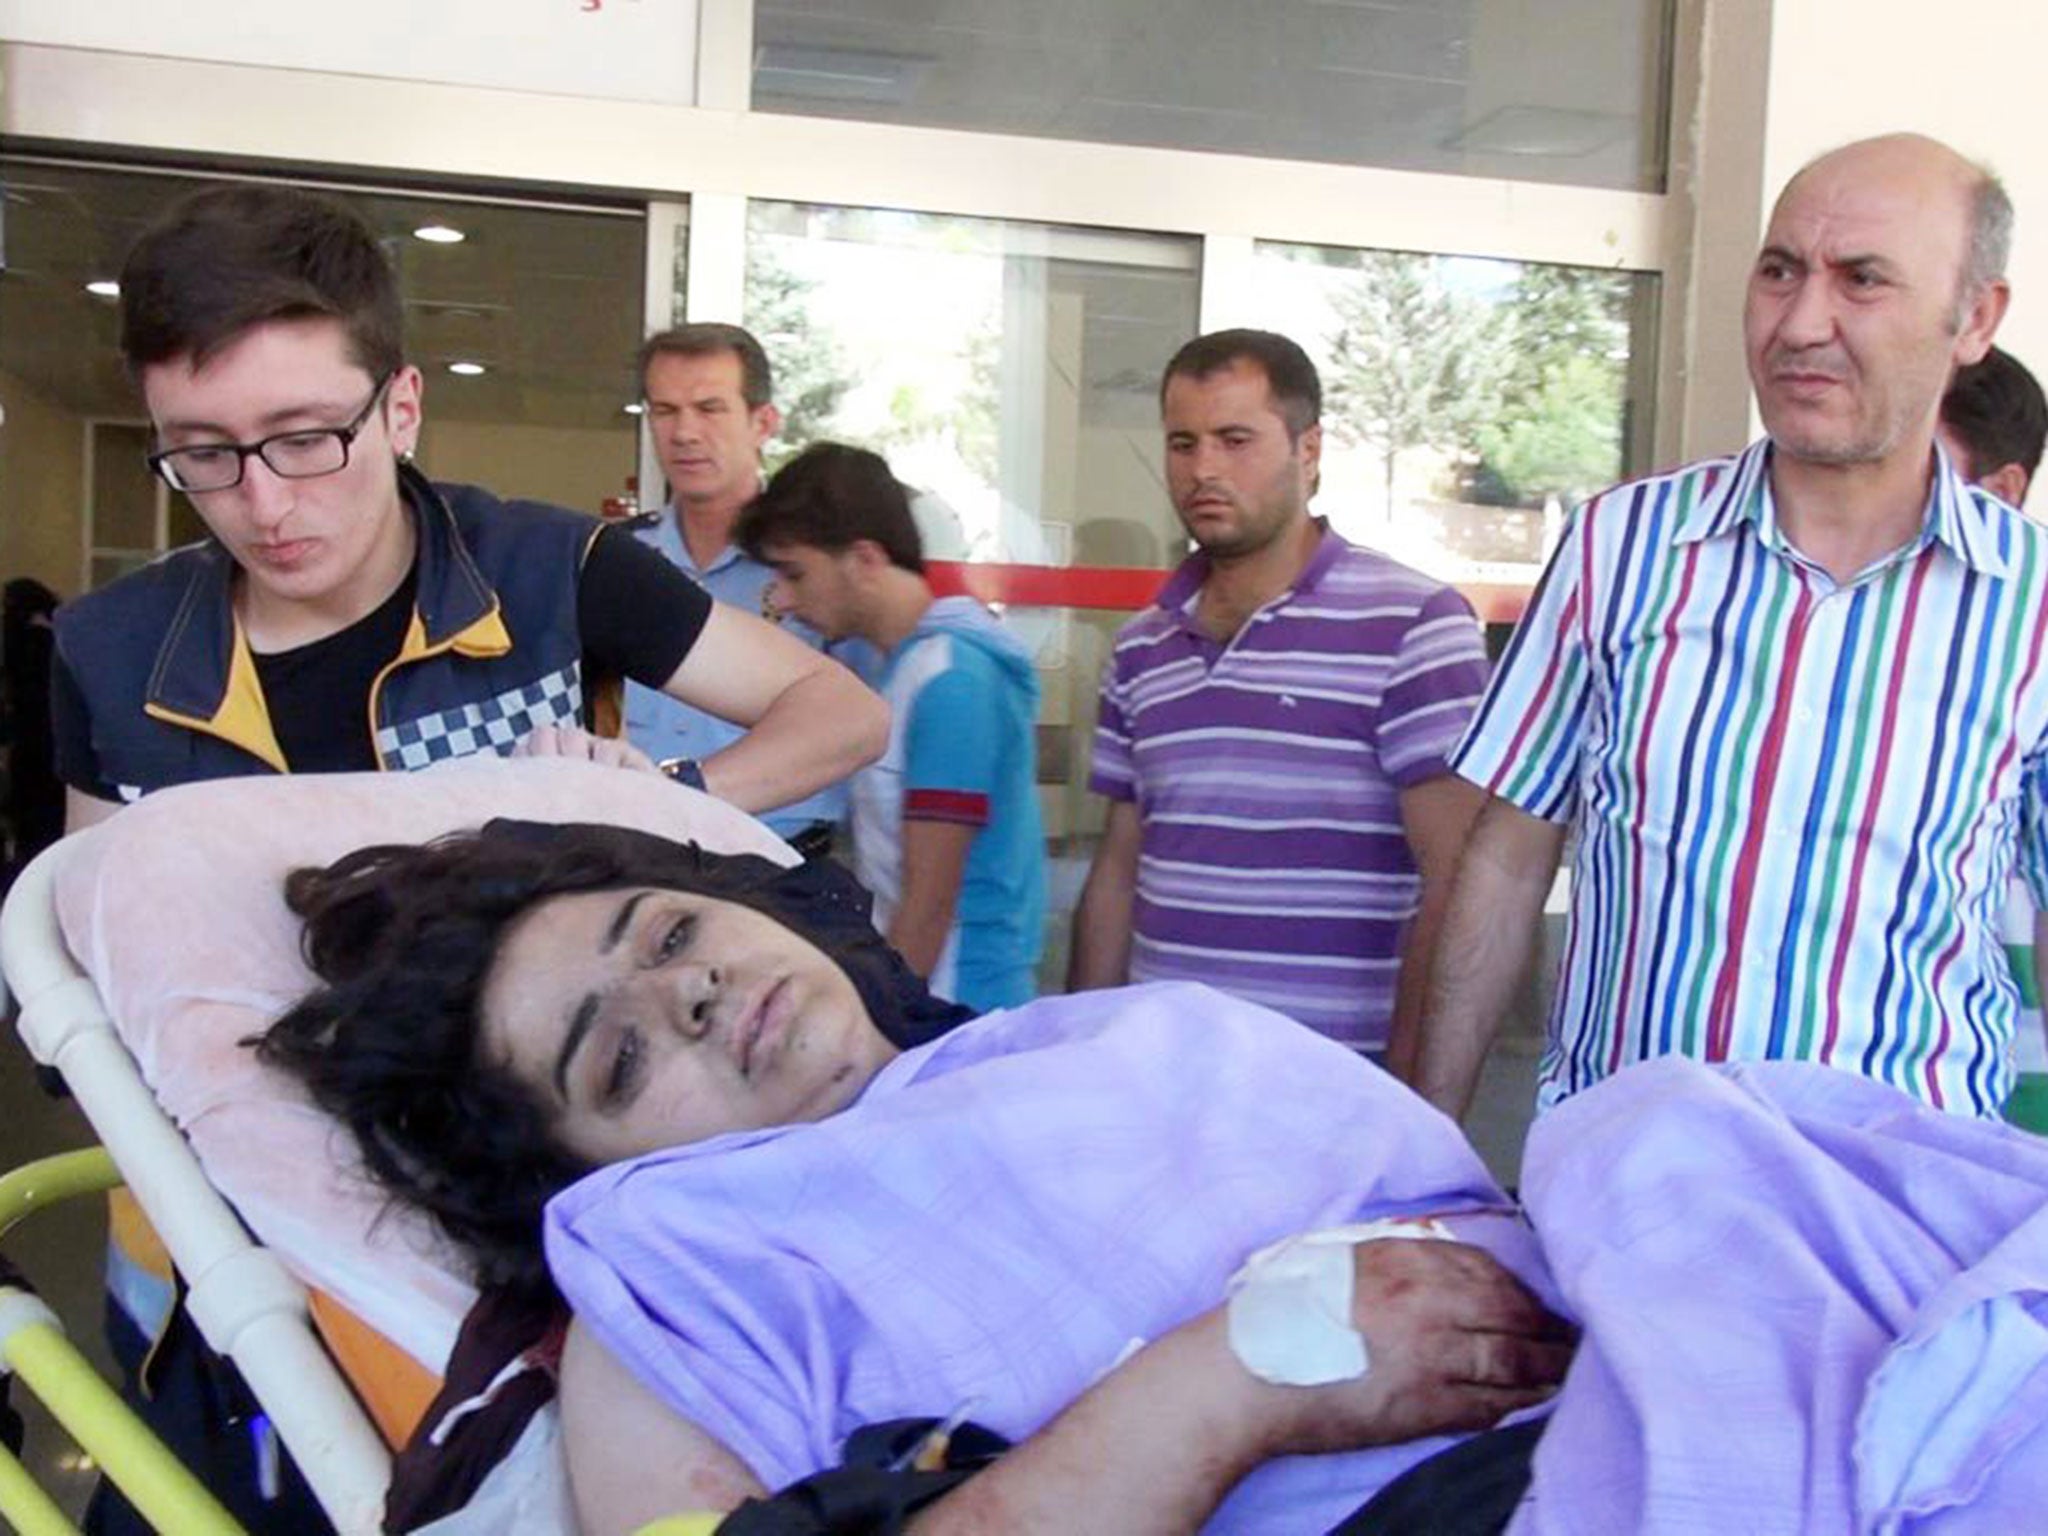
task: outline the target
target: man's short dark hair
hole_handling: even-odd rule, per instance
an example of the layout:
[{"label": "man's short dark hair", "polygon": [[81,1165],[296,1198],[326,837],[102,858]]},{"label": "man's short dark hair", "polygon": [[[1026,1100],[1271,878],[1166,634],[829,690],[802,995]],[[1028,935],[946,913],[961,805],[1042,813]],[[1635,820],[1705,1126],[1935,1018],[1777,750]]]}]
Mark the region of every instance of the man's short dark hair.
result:
[{"label": "man's short dark hair", "polygon": [[395,272],[373,232],[354,212],[328,199],[295,188],[232,183],[207,189],[177,201],[140,236],[121,271],[121,349],[131,373],[181,357],[198,367],[250,329],[269,322],[318,318],[336,319],[345,330],[353,360],[375,379],[387,376],[404,364],[402,310]]},{"label": "man's short dark hair", "polygon": [[837,554],[863,539],[879,545],[894,566],[922,576],[924,569],[921,539],[910,508],[910,494],[879,454],[843,443],[814,442],[781,468],[740,514],[733,537],[754,559],[765,559],[769,546],[806,546]]},{"label": "man's short dark hair", "polygon": [[743,327],[723,323],[705,322],[678,326],[653,334],[643,343],[637,359],[636,376],[644,390],[647,369],[658,356],[704,357],[730,353],[738,357],[741,367],[741,389],[744,402],[751,411],[773,403],[773,374],[767,355],[758,340]]},{"label": "man's short dark hair", "polygon": [[1203,380],[1246,360],[1259,366],[1265,375],[1276,410],[1286,424],[1291,440],[1319,422],[1322,396],[1318,371],[1300,346],[1283,334],[1255,329],[1229,329],[1201,335],[1181,346],[1167,365],[1160,382],[1160,402],[1163,411],[1167,387],[1176,376]]},{"label": "man's short dark hair", "polygon": [[1957,371],[1941,404],[1940,418],[1967,450],[1971,463],[1965,467],[1973,477],[1985,476],[2012,462],[2020,465],[2031,480],[2040,463],[2048,433],[2048,401],[2033,374],[2008,353],[1994,346],[1980,362]]}]

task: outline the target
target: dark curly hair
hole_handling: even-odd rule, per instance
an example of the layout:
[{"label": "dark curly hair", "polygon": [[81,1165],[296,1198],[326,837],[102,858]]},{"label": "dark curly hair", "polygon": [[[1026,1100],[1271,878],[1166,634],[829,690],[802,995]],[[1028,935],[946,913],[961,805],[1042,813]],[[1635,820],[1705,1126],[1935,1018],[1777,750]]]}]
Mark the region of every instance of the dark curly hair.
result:
[{"label": "dark curly hair", "polygon": [[251,1044],[262,1060],[300,1079],[316,1102],[350,1128],[369,1173],[396,1198],[425,1210],[469,1258],[478,1284],[534,1296],[549,1288],[541,1242],[543,1208],[551,1197],[591,1169],[559,1143],[544,1100],[478,1052],[480,994],[506,930],[531,906],[556,895],[646,885],[687,891],[752,907],[813,942],[848,974],[877,1028],[899,1047],[923,1042],[969,1017],[970,1011],[935,998],[871,926],[868,894],[836,867],[819,861],[787,869],[752,855],[720,855],[627,828],[500,821],[425,844],[361,848],[325,869],[299,869],[286,879],[286,902],[305,921],[303,952],[324,983]]}]

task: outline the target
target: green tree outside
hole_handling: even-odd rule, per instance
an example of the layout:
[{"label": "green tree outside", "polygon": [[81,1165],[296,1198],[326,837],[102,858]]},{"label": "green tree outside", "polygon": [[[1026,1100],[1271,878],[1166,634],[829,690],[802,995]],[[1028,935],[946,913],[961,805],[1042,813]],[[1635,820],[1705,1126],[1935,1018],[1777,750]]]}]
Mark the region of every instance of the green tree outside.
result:
[{"label": "green tree outside", "polygon": [[1523,268],[1503,306],[1513,337],[1499,414],[1480,432],[1481,476],[1493,480],[1508,501],[1534,505],[1552,496],[1569,503],[1619,479],[1624,469],[1622,435],[1629,343],[1630,278],[1618,273],[1532,264]]},{"label": "green tree outside", "polygon": [[1331,297],[1339,326],[1331,340],[1332,361],[1326,383],[1333,432],[1342,440],[1373,448],[1381,461],[1388,513],[1393,513],[1398,456],[1413,449],[1432,448],[1460,461],[1475,458],[1479,428],[1498,412],[1508,368],[1509,333],[1491,304],[1449,287],[1435,258],[1396,252],[1360,252],[1354,276]]},{"label": "green tree outside", "polygon": [[1581,499],[1618,478],[1621,455],[1621,420],[1617,370],[1603,358],[1575,354],[1553,364],[1532,393],[1519,396],[1515,407],[1504,411],[1497,422],[1481,430],[1479,439],[1484,465],[1517,502],[1535,501],[1553,495],[1566,502]]},{"label": "green tree outside", "polygon": [[771,471],[813,441],[833,437],[838,406],[855,381],[837,339],[808,302],[817,282],[795,271],[782,258],[773,239],[754,238],[748,242],[744,282],[746,324],[767,352],[775,377],[775,401],[781,413],[781,425],[765,456]]},{"label": "green tree outside", "polygon": [[1454,287],[1441,257],[1367,250],[1345,262],[1353,274],[1330,298],[1337,322],[1326,380],[1332,431],[1340,440],[1372,448],[1380,459],[1388,509],[1393,510],[1398,458],[1413,449],[1432,449],[1448,459],[1468,489],[1484,486],[1483,500],[1534,506],[1550,496],[1575,499],[1617,479],[1622,471],[1622,430],[1629,342],[1630,279],[1624,274],[1534,264],[1523,266],[1505,292]]}]

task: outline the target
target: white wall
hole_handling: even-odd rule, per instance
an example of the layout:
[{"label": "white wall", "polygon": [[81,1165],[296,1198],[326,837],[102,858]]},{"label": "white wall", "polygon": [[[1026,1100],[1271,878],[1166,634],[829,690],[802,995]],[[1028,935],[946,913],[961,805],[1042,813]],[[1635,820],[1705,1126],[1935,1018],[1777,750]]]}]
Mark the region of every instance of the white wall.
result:
[{"label": "white wall", "polygon": [[285,2],[254,6],[245,0],[89,0],[0,0],[0,38],[135,54],[688,105],[695,99],[698,0],[409,0],[353,0],[343,9]]},{"label": "white wall", "polygon": [[2002,177],[2017,206],[2017,228],[2010,270],[2015,300],[1999,340],[2041,376],[2048,379],[2048,94],[2042,90],[2044,45],[2048,45],[2048,14],[2038,0],[1947,0],[1936,8],[1921,0],[1778,0],[1773,4],[1763,168],[1766,204],[1804,161],[1847,140],[1900,129],[1927,133],[1990,165]]}]

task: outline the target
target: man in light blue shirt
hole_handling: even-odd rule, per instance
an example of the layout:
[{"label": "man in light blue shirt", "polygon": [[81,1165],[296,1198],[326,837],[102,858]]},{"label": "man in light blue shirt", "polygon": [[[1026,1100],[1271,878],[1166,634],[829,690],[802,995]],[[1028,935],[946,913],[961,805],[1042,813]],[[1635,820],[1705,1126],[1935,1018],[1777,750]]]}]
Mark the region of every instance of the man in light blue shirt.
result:
[{"label": "man in light blue shirt", "polygon": [[983,1012],[1024,1003],[1035,994],[1046,902],[1045,839],[1036,784],[1035,720],[1039,691],[1031,656],[994,614],[970,597],[936,597],[925,574],[922,545],[907,493],[878,454],[846,445],[816,442],[780,469],[738,520],[737,542],[775,571],[775,601],[833,640],[863,640],[880,655],[875,685],[891,707],[891,736],[883,759],[851,780],[851,837],[855,873],[873,895],[875,924],[936,994]]},{"label": "man in light blue shirt", "polygon": [[[804,625],[780,619],[765,600],[774,573],[731,541],[739,512],[761,489],[760,452],[779,425],[769,362],[756,338],[739,326],[702,322],[660,332],[644,342],[639,359],[646,422],[665,471],[672,499],[637,535],[704,586],[717,601],[778,621],[811,646],[822,648],[821,637]],[[651,689],[628,683],[626,701],[627,732],[632,743],[657,761],[708,758],[739,736],[739,729]],[[762,817],[771,828],[807,852],[820,851],[847,812],[847,788],[842,782]]]}]

